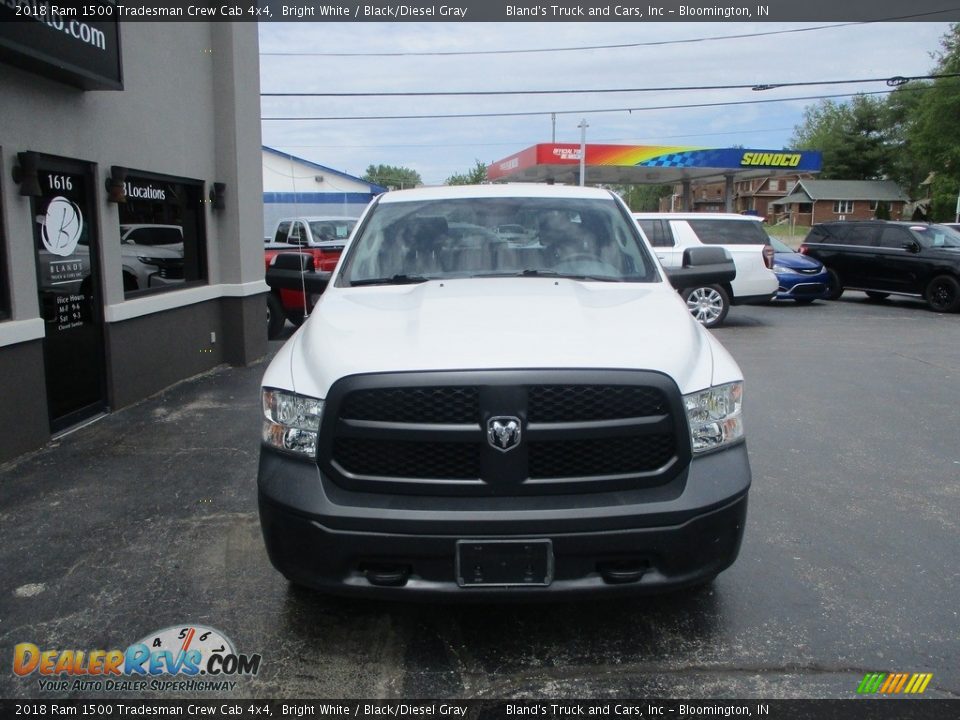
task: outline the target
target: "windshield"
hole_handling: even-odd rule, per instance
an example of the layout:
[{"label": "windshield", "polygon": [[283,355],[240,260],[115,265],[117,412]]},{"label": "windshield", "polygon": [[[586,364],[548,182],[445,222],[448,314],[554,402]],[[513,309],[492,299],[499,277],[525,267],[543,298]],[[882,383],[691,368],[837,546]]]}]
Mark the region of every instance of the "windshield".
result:
[{"label": "windshield", "polygon": [[770,243],[773,248],[775,252],[791,253],[795,252],[795,250],[776,238],[771,236],[769,239]]},{"label": "windshield", "polygon": [[960,248],[960,232],[942,225],[931,224],[923,226],[911,226],[910,231],[924,246],[938,248]]},{"label": "windshield", "polygon": [[[614,199],[536,198],[496,198],[445,199],[377,204],[351,246],[338,282],[341,286],[422,281],[447,278],[513,276],[560,276],[603,281],[649,282],[658,280],[655,267],[639,237],[636,227]],[[515,239],[496,232],[503,225],[519,226],[524,234]]]},{"label": "windshield", "polygon": [[313,236],[316,241],[330,241],[341,240],[345,241],[356,224],[356,220],[324,220],[320,221],[311,221],[310,226]]}]

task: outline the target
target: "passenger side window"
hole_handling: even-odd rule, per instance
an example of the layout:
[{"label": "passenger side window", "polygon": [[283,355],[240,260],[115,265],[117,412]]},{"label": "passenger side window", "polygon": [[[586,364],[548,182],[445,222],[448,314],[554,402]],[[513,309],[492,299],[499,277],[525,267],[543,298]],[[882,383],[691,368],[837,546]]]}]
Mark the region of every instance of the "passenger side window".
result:
[{"label": "passenger side window", "polygon": [[870,226],[854,226],[849,231],[844,238],[843,243],[848,245],[865,246],[875,246],[877,243],[877,228]]},{"label": "passenger side window", "polygon": [[290,227],[291,223],[287,221],[278,224],[274,242],[281,243],[286,243],[288,240],[288,235],[290,231]]},{"label": "passenger side window", "polygon": [[292,244],[296,244],[301,245],[305,243],[306,239],[306,235],[303,229],[302,223],[296,221],[292,226],[289,238],[289,242]]},{"label": "passenger side window", "polygon": [[906,230],[898,227],[885,227],[880,234],[880,246],[886,248],[902,249],[906,243],[912,242],[913,238]]},{"label": "passenger side window", "polygon": [[656,219],[642,219],[637,221],[650,243],[654,247],[673,247],[675,244],[669,224],[662,220]]},{"label": "passenger side window", "polygon": [[746,220],[692,219],[687,221],[702,243],[710,245],[769,245],[769,239],[762,227],[761,222]]}]

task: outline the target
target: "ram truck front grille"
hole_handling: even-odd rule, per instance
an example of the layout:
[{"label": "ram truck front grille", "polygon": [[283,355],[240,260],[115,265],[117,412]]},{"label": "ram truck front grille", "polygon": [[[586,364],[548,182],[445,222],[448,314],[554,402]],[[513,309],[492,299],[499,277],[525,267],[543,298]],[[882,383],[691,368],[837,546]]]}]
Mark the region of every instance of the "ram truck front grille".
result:
[{"label": "ram truck front grille", "polygon": [[[662,374],[646,371],[594,370],[519,370],[511,371],[463,371],[350,376],[334,384],[326,401],[317,462],[328,479],[347,489],[370,492],[446,495],[512,495],[610,491],[665,484],[682,472],[690,460],[689,438],[680,393],[673,381]],[[502,448],[489,429],[496,420],[514,424],[520,433]]]}]

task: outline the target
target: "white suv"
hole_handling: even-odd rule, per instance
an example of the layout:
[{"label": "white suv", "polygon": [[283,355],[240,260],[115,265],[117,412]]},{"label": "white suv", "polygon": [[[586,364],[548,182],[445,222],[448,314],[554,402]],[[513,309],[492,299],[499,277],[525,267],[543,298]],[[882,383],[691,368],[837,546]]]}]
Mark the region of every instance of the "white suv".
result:
[{"label": "white suv", "polygon": [[736,266],[736,278],[728,284],[686,288],[681,294],[695,318],[706,327],[713,328],[722,323],[731,305],[765,303],[775,295],[779,283],[772,269],[773,249],[759,217],[725,213],[634,213],[635,218],[665,268],[681,267],[684,249],[705,245],[723,247],[728,251]]}]

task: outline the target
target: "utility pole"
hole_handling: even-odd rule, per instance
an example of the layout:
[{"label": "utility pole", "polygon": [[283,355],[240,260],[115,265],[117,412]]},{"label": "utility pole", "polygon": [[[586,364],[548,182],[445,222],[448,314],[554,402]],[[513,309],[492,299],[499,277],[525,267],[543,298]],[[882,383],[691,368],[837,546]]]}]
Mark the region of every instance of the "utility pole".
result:
[{"label": "utility pole", "polygon": [[581,130],[580,157],[580,171],[579,186],[585,186],[585,161],[586,139],[586,130],[589,126],[584,117],[578,125]]},{"label": "utility pole", "polygon": [[551,122],[552,126],[551,139],[552,144],[556,142],[556,112],[551,113]]}]

